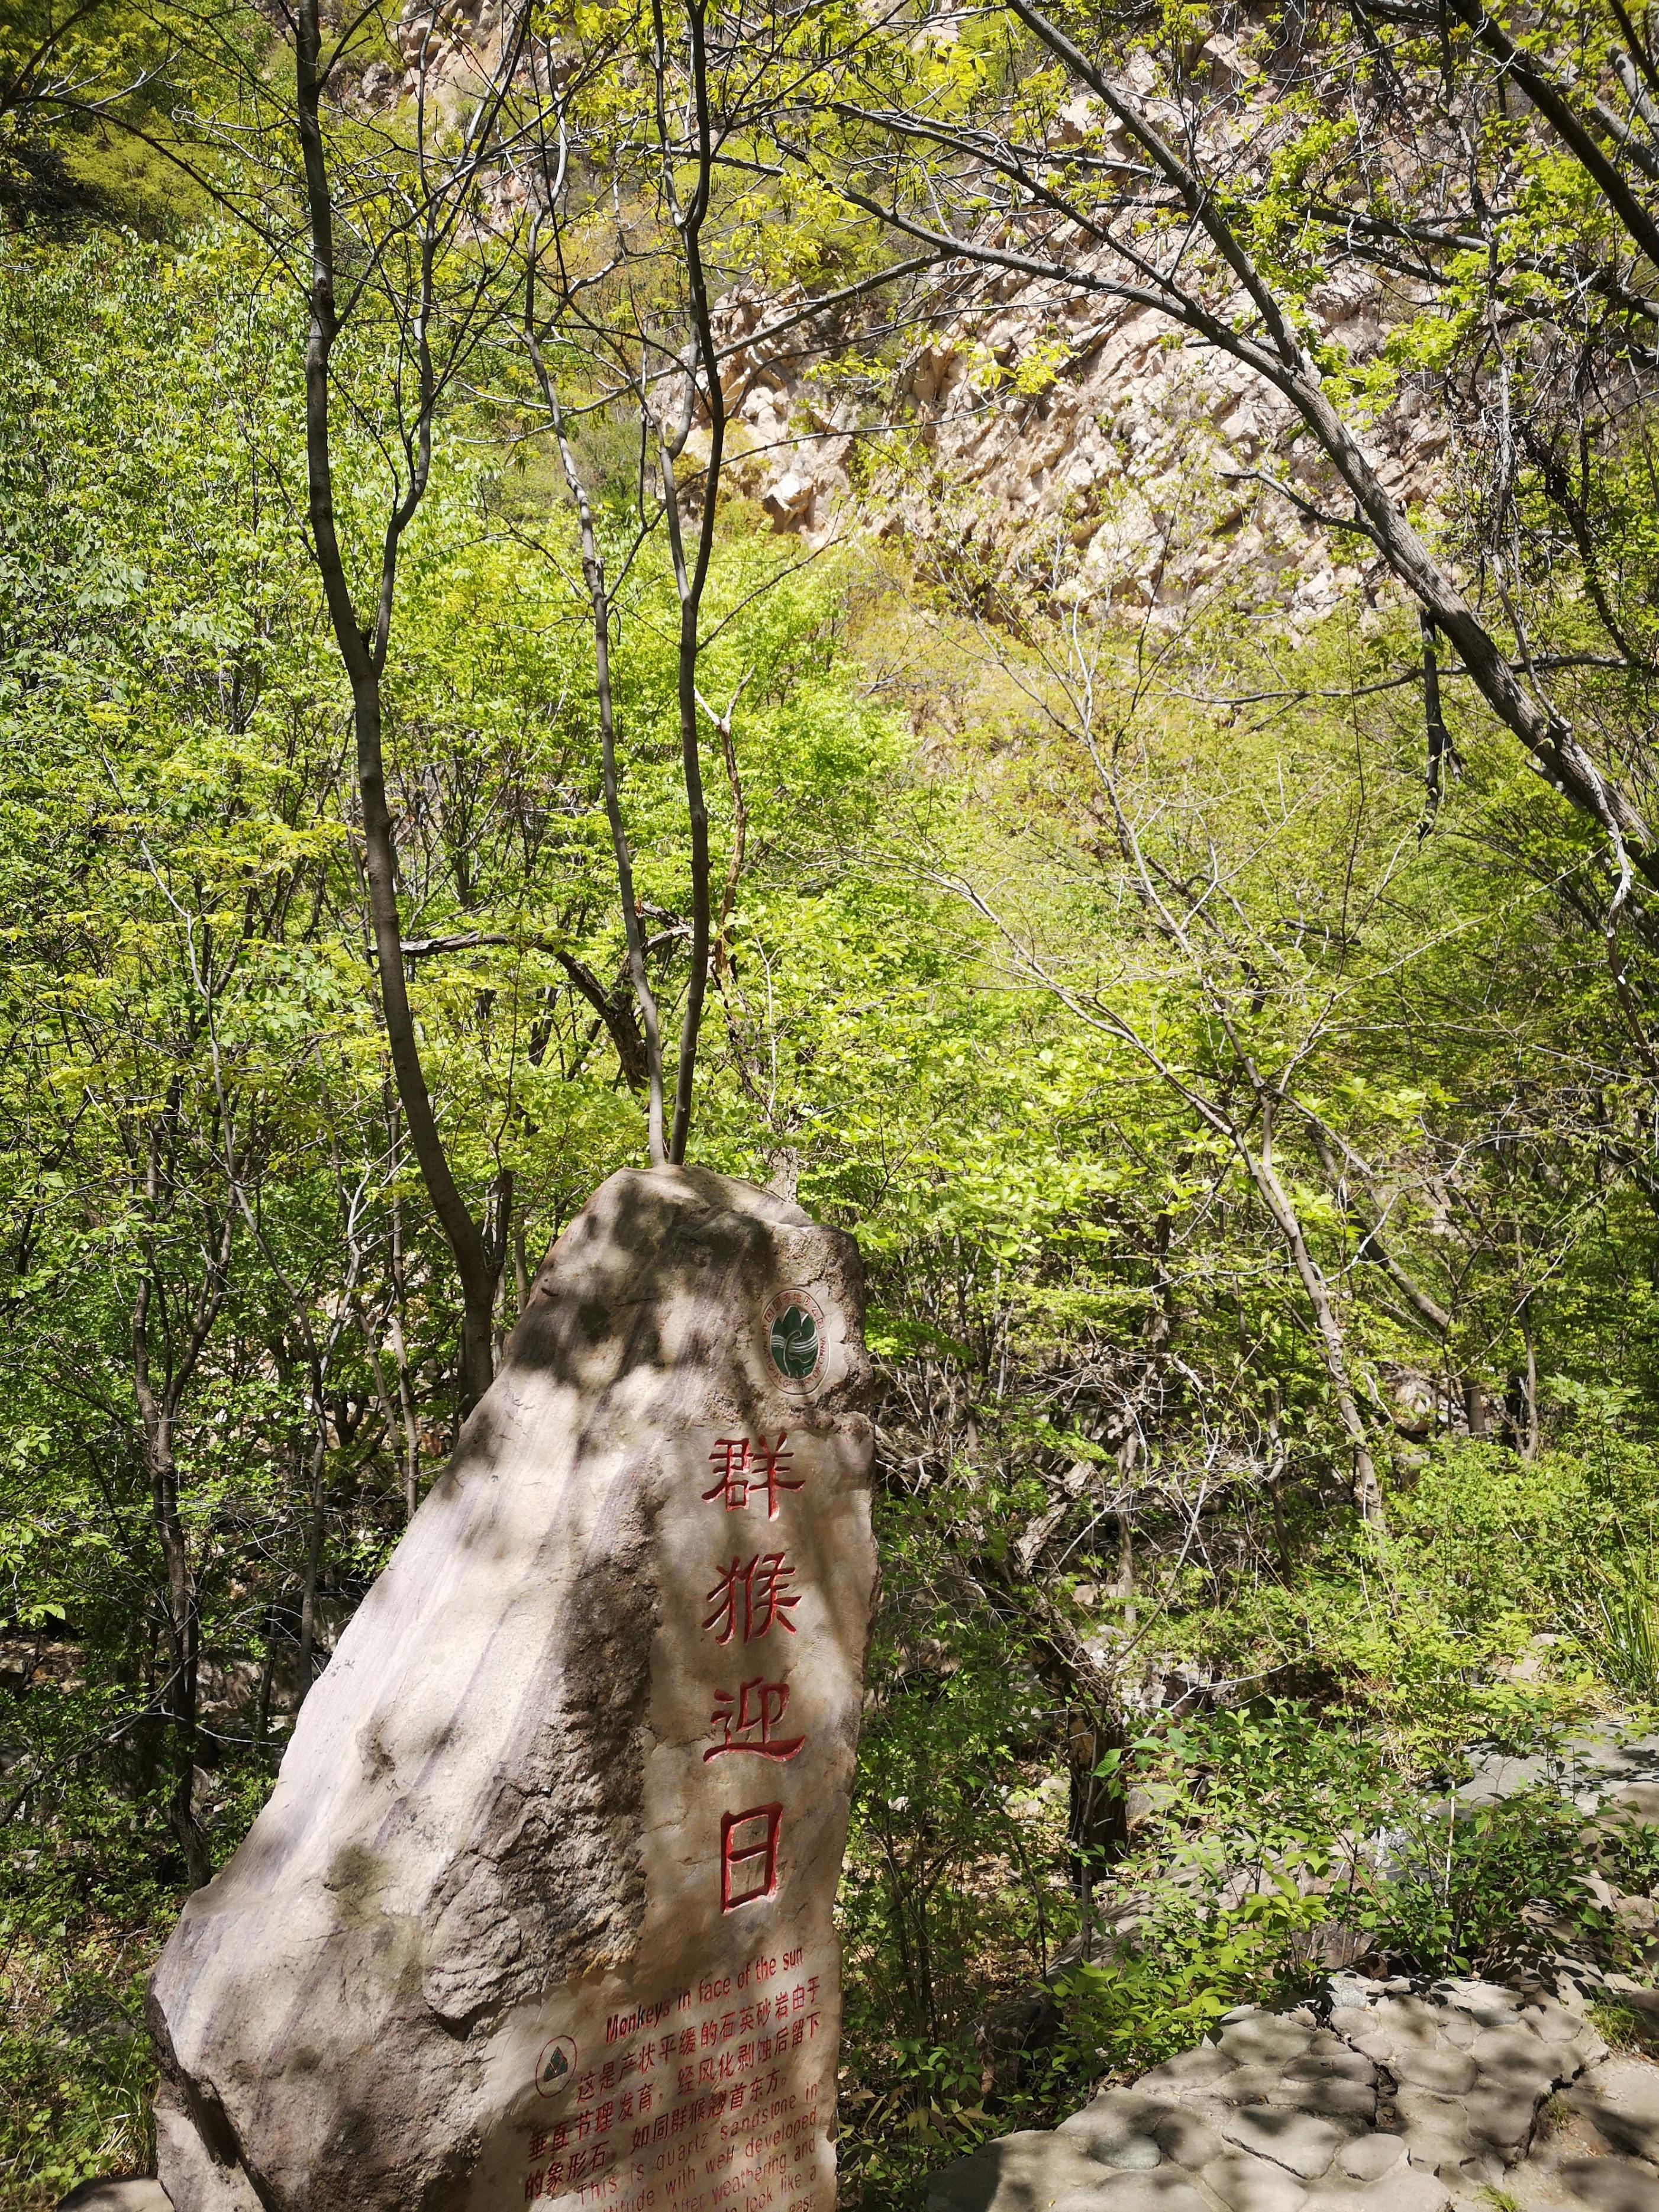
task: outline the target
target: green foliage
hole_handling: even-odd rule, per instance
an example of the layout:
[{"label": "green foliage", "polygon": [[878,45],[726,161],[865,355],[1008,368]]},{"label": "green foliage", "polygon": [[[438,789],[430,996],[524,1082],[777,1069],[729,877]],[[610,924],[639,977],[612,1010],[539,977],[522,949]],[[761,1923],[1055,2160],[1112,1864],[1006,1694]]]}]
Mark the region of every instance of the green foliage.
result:
[{"label": "green foliage", "polygon": [[1106,1964],[1080,1963],[1057,1986],[1065,2019],[1061,2057],[1069,2057],[1079,2087],[1095,2072],[1131,2078],[1206,2038],[1230,2010],[1243,2002],[1278,2006],[1305,1995],[1310,1980],[1305,1939],[1323,1925],[1327,1909],[1322,1897],[1301,1893],[1289,1872],[1281,1872],[1232,1905],[1186,1895],[1168,1896],[1121,1953]]},{"label": "green foliage", "polygon": [[1557,1944],[1620,1972],[1643,1962],[1643,1951],[1603,1902],[1608,1879],[1620,1892],[1644,1894],[1659,1870],[1659,1838],[1632,1821],[1588,1829],[1569,1798],[1542,1790],[1516,1796],[1496,1806],[1417,1805],[1389,1835],[1389,1859],[1359,1917],[1388,1958],[1419,1974],[1499,1975]]},{"label": "green foliage", "polygon": [[[1462,1756],[1479,1741],[1522,1749],[1655,1698],[1656,1300],[1651,1070],[1632,1041],[1602,938],[1600,849],[1462,702],[1449,709],[1468,762],[1431,837],[1422,828],[1420,639],[1388,604],[1289,629],[1244,592],[1136,625],[1058,602],[1018,578],[921,465],[906,478],[939,501],[927,578],[855,545],[808,562],[733,497],[721,508],[702,686],[739,702],[725,749],[705,730],[717,888],[733,870],[698,1079],[698,1157],[729,1172],[790,1181],[819,1216],[857,1231],[881,1365],[878,1523],[884,1568],[841,1916],[847,1958],[842,2167],[850,2199],[909,2205],[928,2171],[989,2134],[1052,2119],[1103,2075],[1129,2075],[1247,2002],[1276,2003],[1335,1954],[1420,1972],[1496,1971],[1567,1942],[1626,1972],[1650,1966],[1609,1898],[1654,1880],[1645,1832],[1589,1822],[1558,1793],[1462,1808]],[[171,1481],[200,1591],[201,1735],[185,1788],[215,1854],[233,1850],[262,1801],[301,1692],[302,1620],[325,1656],[454,1434],[457,1302],[453,1272],[411,1170],[364,954],[349,720],[304,541],[296,301],[240,235],[158,213],[169,243],[27,232],[0,249],[0,1932],[6,2202],[29,2211],[148,2148],[137,1990],[178,1900],[178,1717],[170,1711],[162,1485],[134,1364],[135,1316],[155,1322],[158,1366],[182,1374]],[[431,489],[409,534],[386,680],[386,728],[414,1003],[441,1120],[466,1201],[479,1216],[511,1191],[513,1286],[614,1167],[641,1157],[644,1115],[610,1029],[576,977],[626,1002],[608,831],[599,805],[590,617],[558,476],[526,434],[512,377],[442,417]],[[654,979],[671,1021],[686,983],[676,602],[660,548],[649,544],[620,587],[613,642],[626,812]],[[983,15],[952,41],[826,7],[773,62],[811,81],[837,39],[882,94],[970,121],[1002,102],[1047,132],[1069,88]],[[867,216],[757,131],[720,207],[724,251],[769,283],[829,283],[874,265],[882,249]],[[1317,198],[1353,156],[1353,130],[1286,95],[1267,190],[1231,210],[1305,331],[1331,233]],[[366,314],[341,348],[340,508],[353,574],[369,572],[382,507],[395,331]],[[1321,362],[1344,404],[1380,409],[1399,379],[1453,373],[1480,344],[1491,256],[1452,257],[1433,302],[1368,363]],[[1564,243],[1598,234],[1572,178],[1529,142],[1498,227],[1509,295],[1543,319]],[[1593,463],[1593,506],[1616,550],[1607,589],[1639,640],[1657,576],[1647,424],[1639,410]],[[1532,579],[1577,713],[1615,730],[1644,726],[1641,684],[1601,669],[1565,554]],[[577,434],[610,552],[628,543],[633,434],[598,415]],[[1215,19],[1174,5],[1133,35],[1177,90]],[[987,398],[1046,404],[1073,339],[975,372]],[[137,192],[155,157],[116,155],[89,131],[69,149],[82,174]],[[1355,1511],[1339,1378],[1376,1459],[1382,1514]],[[1170,496],[1217,531],[1237,489],[1196,462]],[[627,70],[584,87],[617,143],[638,119]],[[826,102],[811,124],[823,176],[863,142]],[[1089,178],[1120,167],[1097,122],[1079,128]],[[618,32],[610,10],[573,29],[595,48]],[[898,342],[853,364],[874,392]]]},{"label": "green foliage", "polygon": [[0,1850],[0,2001],[6,2025],[0,2044],[0,2184],[8,2208],[47,2207],[89,2173],[143,2171],[154,2160],[154,2127],[149,2108],[156,2070],[143,2021],[143,1980],[177,1907],[177,1889],[158,1875],[151,1837],[162,1815],[158,1803],[112,1796],[101,1781],[65,1794],[66,1834],[53,1849],[28,1830],[9,1823]]}]

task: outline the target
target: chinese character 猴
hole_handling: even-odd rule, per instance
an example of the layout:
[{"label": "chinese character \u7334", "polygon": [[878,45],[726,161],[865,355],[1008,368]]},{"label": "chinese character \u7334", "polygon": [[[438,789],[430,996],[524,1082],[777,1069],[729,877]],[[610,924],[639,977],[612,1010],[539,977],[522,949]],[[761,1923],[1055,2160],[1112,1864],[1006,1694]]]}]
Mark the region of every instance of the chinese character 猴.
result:
[{"label": "chinese character \u7334", "polygon": [[768,1634],[775,1620],[791,1634],[797,1632],[788,1613],[799,1602],[799,1593],[787,1589],[796,1571],[782,1552],[753,1555],[746,1564],[735,1556],[705,1599],[712,1609],[702,1623],[703,1630],[714,1632],[717,1642],[724,1646],[739,1632],[744,1644],[757,1640]]}]

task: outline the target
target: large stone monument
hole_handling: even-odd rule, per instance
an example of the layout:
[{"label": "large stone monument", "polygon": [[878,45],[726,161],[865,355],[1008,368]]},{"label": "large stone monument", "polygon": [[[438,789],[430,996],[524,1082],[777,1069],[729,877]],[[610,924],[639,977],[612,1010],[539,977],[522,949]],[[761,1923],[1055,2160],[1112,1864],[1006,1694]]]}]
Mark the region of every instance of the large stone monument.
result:
[{"label": "large stone monument", "polygon": [[190,1901],[152,1978],[149,2014],[161,2061],[160,2178],[178,2212],[497,2212],[538,2201],[629,2212],[830,2212],[840,1978],[832,1905],[844,1844],[873,1577],[860,1270],[853,1243],[763,1190],[695,1170],[615,1175],[554,1246],[489,1393],[305,1705],[270,1801],[228,1868]]}]

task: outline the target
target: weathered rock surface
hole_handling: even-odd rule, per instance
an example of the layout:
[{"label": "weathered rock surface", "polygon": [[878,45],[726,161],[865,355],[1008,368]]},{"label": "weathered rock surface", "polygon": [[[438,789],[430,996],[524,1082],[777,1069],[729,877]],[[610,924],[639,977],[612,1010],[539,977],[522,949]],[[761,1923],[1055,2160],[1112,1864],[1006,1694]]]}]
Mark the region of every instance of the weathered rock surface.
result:
[{"label": "weathered rock surface", "polygon": [[82,2185],[60,2201],[58,2212],[171,2212],[170,2201],[156,2180],[138,2179],[115,2180],[96,2180]]},{"label": "weathered rock surface", "polygon": [[189,1903],[152,1978],[149,2014],[164,2074],[158,2108],[161,2179],[177,2212],[496,2212],[539,2197],[643,2207],[829,2212],[840,1979],[831,1908],[844,1839],[873,1575],[860,1273],[853,1244],[772,1194],[697,1170],[614,1176],[560,1239],[537,1281],[496,1382],[306,1704],[271,1799],[229,1866]]},{"label": "weathered rock surface", "polygon": [[1048,2135],[1030,2131],[988,2146],[939,2173],[928,2191],[927,2212],[1486,2212],[1497,2202],[1500,2212],[1659,2212],[1659,2064],[1609,2053],[1586,2017],[1547,1995],[1466,1981],[1441,1984],[1425,1996],[1344,1976],[1330,1984],[1323,2025],[1313,2008],[1282,2016],[1247,2010],[1231,2017],[1213,2040],[1170,2060],[1127,2088],[1109,2089]]},{"label": "weathered rock surface", "polygon": [[[737,290],[719,303],[732,469],[774,520],[817,549],[864,520],[945,551],[965,531],[980,548],[1069,561],[1068,599],[1172,618],[1224,580],[1246,578],[1297,618],[1313,619],[1370,591],[1364,566],[1259,478],[1279,473],[1300,496],[1318,505],[1324,478],[1287,403],[1242,364],[1181,343],[1159,315],[1062,283],[1011,272],[988,286],[987,312],[944,318],[904,363],[885,406],[909,415],[933,464],[933,483],[882,472],[855,496],[856,455],[873,456],[868,403],[828,390],[815,368],[859,337],[829,325],[805,341],[798,321],[805,295]],[[1373,430],[1370,454],[1383,483],[1404,501],[1433,501],[1442,489],[1449,426],[1425,380],[1409,383]],[[1351,268],[1314,291],[1308,310],[1323,337],[1359,362],[1374,356],[1389,335],[1385,296],[1375,279]]]}]

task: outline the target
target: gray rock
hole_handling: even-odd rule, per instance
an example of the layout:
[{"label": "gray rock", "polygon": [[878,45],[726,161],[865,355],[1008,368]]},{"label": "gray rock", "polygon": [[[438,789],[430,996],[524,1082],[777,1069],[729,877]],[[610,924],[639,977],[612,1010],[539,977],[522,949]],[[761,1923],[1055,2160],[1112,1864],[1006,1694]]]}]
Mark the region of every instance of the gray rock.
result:
[{"label": "gray rock", "polygon": [[1559,2078],[1560,2045],[1547,2045],[1528,2028],[1517,2025],[1484,2033],[1477,2038],[1469,2052],[1479,2068],[1482,2081],[1534,2097],[1546,2093]]},{"label": "gray rock", "polygon": [[1559,2169],[1559,2176],[1577,2197],[1596,2212],[1659,2212],[1659,2179],[1650,2168],[1628,2159],[1611,2155],[1567,2161]]},{"label": "gray rock", "polygon": [[1176,2056],[1137,2079],[1135,2088],[1152,2094],[1182,2091],[1212,2086],[1235,2069],[1236,2062],[1214,2045],[1206,2044]]},{"label": "gray rock", "polygon": [[1523,2025],[1539,2036],[1545,2044],[1553,2045],[1583,2045],[1586,2047],[1600,2040],[1580,2014],[1574,2013],[1553,2000],[1545,1998],[1527,2008],[1519,2016]]},{"label": "gray rock", "polygon": [[1024,2130],[1003,2137],[941,2171],[929,2184],[926,2199],[927,2212],[1047,2212],[1071,2196],[1079,2196],[1111,2179],[1076,2138],[1036,2130]]},{"label": "gray rock", "polygon": [[1501,1985],[1468,1980],[1451,1980],[1435,1985],[1434,1996],[1449,2009],[1468,2014],[1480,2028],[1498,2028],[1512,2023],[1523,2002],[1518,1994]]},{"label": "gray rock", "polygon": [[229,1866],[190,1900],[152,1978],[149,2013],[163,2070],[157,2111],[161,2178],[177,2212],[477,2212],[602,2185],[618,2208],[668,2173],[699,2175],[788,2118],[790,2172],[813,2205],[831,2201],[839,1958],[830,1911],[842,1857],[873,1572],[861,1286],[855,1249],[781,1198],[696,1169],[615,1175],[563,1233],[538,1279],[495,1383],[303,1708],[272,1796]]},{"label": "gray rock", "polygon": [[1427,2050],[1406,2046],[1399,2049],[1389,2064],[1397,2081],[1449,2096],[1461,2096],[1474,2087],[1479,2069],[1470,2054],[1442,2045]]},{"label": "gray rock", "polygon": [[1054,2212],[1212,2212],[1212,2209],[1183,2172],[1166,2166],[1155,2172],[1113,2173],[1093,2187],[1058,2200]]},{"label": "gray rock", "polygon": [[1106,2092],[1062,2123],[1055,2133],[1077,2140],[1102,2164],[1125,2170],[1145,2171],[1158,2166],[1163,2154],[1154,2134],[1158,2124],[1170,2116],[1170,2108],[1134,2091],[1115,2089]]},{"label": "gray rock", "polygon": [[1377,2099],[1375,2087],[1364,2082],[1335,2077],[1315,2081],[1288,2077],[1277,2085],[1269,2100],[1273,2106],[1286,2106],[1352,2127],[1370,2129],[1376,2124]]},{"label": "gray rock", "polygon": [[1316,2034],[1305,2052],[1285,2066],[1285,2076],[1287,2081],[1342,2079],[1374,2086],[1376,2079],[1376,2064],[1328,2029],[1322,2029]]},{"label": "gray rock", "polygon": [[146,2179],[96,2179],[81,2184],[60,2201],[57,2212],[172,2212],[171,2201],[157,2180]]},{"label": "gray rock", "polygon": [[1227,2148],[1219,2133],[1197,2112],[1188,2106],[1171,2106],[1152,2130],[1155,2142],[1174,2162],[1190,2171],[1198,2171],[1224,2154]]},{"label": "gray rock", "polygon": [[1299,2212],[1306,2199],[1306,2191],[1279,2166],[1243,2152],[1235,2150],[1206,2164],[1200,2178],[1234,2212]]},{"label": "gray rock", "polygon": [[1304,2212],[1444,2212],[1452,2201],[1452,2191],[1441,2179],[1403,2163],[1398,2163],[1377,2179],[1364,2182],[1332,2176],[1324,2179],[1310,2195]]},{"label": "gray rock", "polygon": [[1282,2084],[1282,2069],[1272,2063],[1241,2064],[1231,2073],[1218,2080],[1207,2093],[1224,2104],[1242,2106],[1267,2102]]},{"label": "gray rock", "polygon": [[1220,2050],[1243,2065],[1271,2065],[1281,2069],[1304,2054],[1315,2039],[1315,2027],[1273,2014],[1256,2013],[1225,2027],[1217,2039]]},{"label": "gray rock", "polygon": [[1291,2110],[1245,2106],[1229,2112],[1221,2131],[1240,2148],[1272,2160],[1303,2179],[1314,2179],[1325,2172],[1346,2133],[1331,2121]]},{"label": "gray rock", "polygon": [[1362,2182],[1376,2181],[1399,2165],[1407,2156],[1407,2144],[1402,2137],[1385,2133],[1370,2132],[1343,2145],[1335,2154],[1334,2166],[1347,2178]]},{"label": "gray rock", "polygon": [[1614,1791],[1602,1817],[1605,1824],[1608,1813],[1612,1814],[1613,1825],[1627,1824],[1640,1826],[1659,1826],[1659,1782],[1647,1781],[1631,1784]]},{"label": "gray rock", "polygon": [[1439,2172],[1455,2185],[1462,2175],[1464,2163],[1480,2151],[1469,2132],[1463,2100],[1419,2087],[1401,2087],[1395,2100],[1400,2132],[1405,2136],[1412,2160],[1425,2169]]},{"label": "gray rock", "polygon": [[1462,2101],[1465,2119],[1471,2136],[1479,2145],[1493,2148],[1507,2157],[1519,2151],[1531,2134],[1538,2102],[1534,2095],[1510,2090],[1482,2087],[1471,2093]]},{"label": "gray rock", "polygon": [[[1472,1982],[1440,1984],[1426,2002],[1405,1989],[1362,1985],[1351,1977],[1341,1986],[1364,2001],[1338,2006],[1329,2029],[1291,2020],[1291,2032],[1308,2031],[1306,2045],[1278,2068],[1259,2037],[1284,2027],[1286,2017],[1248,2011],[1223,2023],[1221,2046],[1202,2046],[1143,2077],[1140,2094],[1111,2091],[1086,2110],[1103,2149],[1156,2144],[1168,2162],[1143,2172],[1116,2171],[1054,2199],[1053,2212],[1149,2212],[1177,2203],[1182,2173],[1195,2173],[1200,2197],[1230,2212],[1488,2212],[1511,2201],[1520,2212],[1659,2212],[1659,2066],[1642,2057],[1592,2058],[1567,2095],[1540,2112],[1544,2098],[1601,2048],[1592,2027],[1572,2006]],[[1393,2132],[1374,2127],[1379,2064],[1395,2075]],[[1029,2212],[1024,2200],[1006,2194],[997,2212]],[[1356,2051],[1337,2029],[1363,2034],[1368,2051]]]},{"label": "gray rock", "polygon": [[1659,2068],[1640,2058],[1611,2058],[1601,2064],[1569,2094],[1569,2107],[1588,2122],[1598,2137],[1613,2152],[1659,2163]]}]

